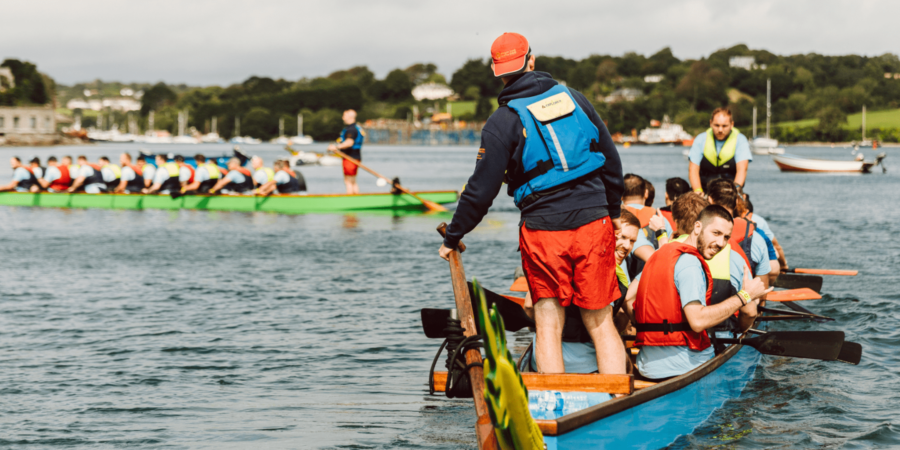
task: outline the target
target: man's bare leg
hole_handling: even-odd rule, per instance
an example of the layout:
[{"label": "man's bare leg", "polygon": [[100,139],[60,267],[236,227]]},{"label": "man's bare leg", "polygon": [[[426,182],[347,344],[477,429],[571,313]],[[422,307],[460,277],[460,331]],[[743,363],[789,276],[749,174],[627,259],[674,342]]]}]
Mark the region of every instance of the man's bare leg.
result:
[{"label": "man's bare leg", "polygon": [[556,298],[543,298],[538,300],[534,307],[536,327],[536,339],[534,352],[536,358],[538,373],[564,373],[565,369],[562,351],[562,333],[565,320],[565,309],[561,306]]},{"label": "man's bare leg", "polygon": [[344,175],[344,181],[346,189],[348,195],[359,194],[357,183],[356,185],[356,177],[354,176]]},{"label": "man's bare leg", "polygon": [[592,338],[595,347],[598,369],[601,374],[626,374],[625,349],[622,340],[616,329],[612,315],[612,304],[600,310],[589,310],[580,308],[582,319]]}]

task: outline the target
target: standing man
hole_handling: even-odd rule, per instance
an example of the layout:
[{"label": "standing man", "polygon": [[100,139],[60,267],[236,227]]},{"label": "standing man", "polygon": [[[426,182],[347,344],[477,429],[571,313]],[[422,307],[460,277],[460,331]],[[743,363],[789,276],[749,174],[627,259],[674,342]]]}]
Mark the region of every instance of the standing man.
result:
[{"label": "standing man", "polygon": [[731,111],[727,108],[718,108],[713,111],[710,121],[710,128],[695,138],[689,154],[689,178],[692,189],[696,192],[701,192],[705,190],[708,183],[711,179],[725,178],[743,187],[745,183],[748,165],[752,160],[752,156],[747,138],[735,128]]},{"label": "standing man", "polygon": [[[328,150],[332,151],[336,149],[341,151],[350,157],[355,159],[361,162],[361,150],[364,138],[362,130],[356,123],[357,112],[351,108],[343,112],[342,119],[346,126],[342,131],[337,145],[333,144],[329,145]],[[344,180],[348,195],[359,194],[359,190],[356,178],[358,171],[358,166],[349,161],[344,158],[343,163]]]},{"label": "standing man", "polygon": [[621,161],[607,129],[589,101],[579,92],[570,90],[542,72],[535,72],[535,59],[526,38],[516,33],[503,33],[491,46],[493,73],[506,85],[498,97],[500,108],[492,114],[484,127],[474,173],[469,179],[438,254],[446,260],[459,241],[482,220],[506,180],[507,192],[521,211],[519,244],[529,289],[533,298],[537,333],[535,350],[539,371],[545,373],[565,373],[562,344],[566,305],[575,304],[594,343],[599,373],[622,374],[626,371],[624,347],[613,323],[612,302],[620,297],[616,272],[615,249],[623,186]]},{"label": "standing man", "polygon": [[38,192],[40,187],[37,179],[30,169],[22,164],[20,158],[13,156],[10,160],[10,165],[14,172],[12,181],[8,184],[0,187],[0,192],[6,191],[29,192]]}]

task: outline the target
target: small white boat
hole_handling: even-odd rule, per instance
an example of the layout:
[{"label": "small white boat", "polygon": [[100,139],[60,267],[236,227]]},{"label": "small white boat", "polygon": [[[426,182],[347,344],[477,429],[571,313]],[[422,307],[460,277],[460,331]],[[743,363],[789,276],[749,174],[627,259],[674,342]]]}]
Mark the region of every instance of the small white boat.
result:
[{"label": "small white boat", "polygon": [[797,156],[789,155],[781,155],[773,156],[773,159],[781,171],[790,172],[821,172],[844,173],[869,173],[873,167],[881,164],[886,155],[882,153],[873,161],[858,160],[852,161],[828,160],[802,158]]},{"label": "small white boat", "polygon": [[313,138],[307,134],[303,136],[294,136],[289,138],[288,145],[308,145],[313,143]]},{"label": "small white boat", "polygon": [[780,155],[785,153],[784,148],[778,147],[778,140],[764,137],[755,137],[750,143],[751,153],[758,155],[776,154]]},{"label": "small white boat", "polygon": [[199,144],[200,140],[192,136],[186,135],[180,135],[172,138],[172,144]]}]

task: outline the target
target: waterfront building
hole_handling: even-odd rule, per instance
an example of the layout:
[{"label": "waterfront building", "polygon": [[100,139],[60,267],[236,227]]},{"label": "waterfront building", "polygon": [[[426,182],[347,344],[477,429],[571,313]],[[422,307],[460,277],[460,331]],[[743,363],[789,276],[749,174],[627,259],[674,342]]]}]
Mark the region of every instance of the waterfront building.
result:
[{"label": "waterfront building", "polygon": [[49,104],[45,106],[28,106],[12,107],[0,106],[0,136],[23,135],[44,135],[56,133],[56,122],[54,110]]}]

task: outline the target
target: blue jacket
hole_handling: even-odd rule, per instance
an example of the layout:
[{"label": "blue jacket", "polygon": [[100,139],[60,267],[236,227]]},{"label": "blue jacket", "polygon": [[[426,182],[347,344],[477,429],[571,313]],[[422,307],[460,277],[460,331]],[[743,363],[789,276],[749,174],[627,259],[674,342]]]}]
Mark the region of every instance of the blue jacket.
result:
[{"label": "blue jacket", "polygon": [[[504,87],[498,99],[500,106],[490,117],[482,131],[482,138],[474,173],[469,179],[459,201],[458,207],[448,228],[444,244],[453,249],[463,237],[480,223],[500,191],[506,176],[517,177],[524,172],[520,164],[525,141],[522,124],[516,113],[504,105],[513,99],[531,97],[542,93],[558,84],[549,74],[541,72],[528,72],[517,77]],[[606,161],[602,169],[586,177],[572,188],[543,197],[521,209],[522,222],[541,223],[541,229],[561,230],[577,228],[585,223],[584,217],[592,217],[591,221],[606,216],[618,219],[621,209],[621,197],[623,190],[623,176],[620,158],[606,127],[588,100],[579,92],[571,90],[573,97],[600,132],[599,144]],[[514,192],[508,187],[507,192],[511,197]]]}]

